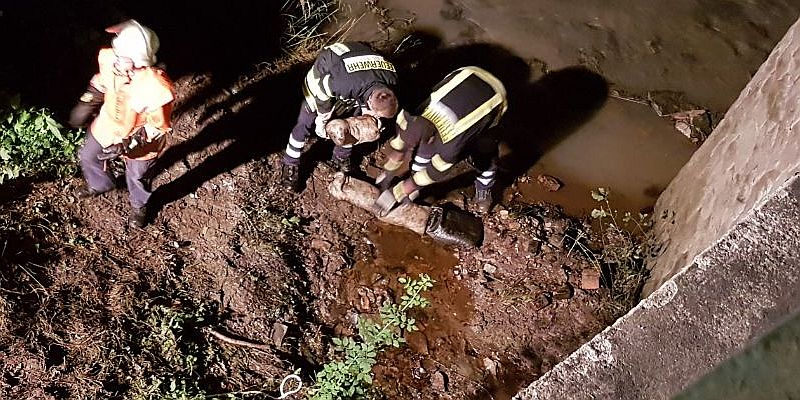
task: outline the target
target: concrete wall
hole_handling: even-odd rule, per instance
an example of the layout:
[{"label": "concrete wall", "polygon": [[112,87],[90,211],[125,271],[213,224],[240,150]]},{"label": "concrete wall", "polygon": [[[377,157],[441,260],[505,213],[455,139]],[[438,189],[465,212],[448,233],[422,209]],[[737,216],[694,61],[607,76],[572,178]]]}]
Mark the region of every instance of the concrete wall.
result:
[{"label": "concrete wall", "polygon": [[661,195],[655,206],[655,227],[656,242],[661,245],[659,254],[647,264],[652,271],[650,280],[645,288],[645,295],[650,293],[672,276],[692,264],[694,258],[718,240],[770,193],[785,183],[787,179],[800,171],[800,81],[800,26],[795,22],[728,111],[724,119]]},{"label": "concrete wall", "polygon": [[[738,225],[709,249],[695,259],[691,265],[674,276],[625,316],[584,345],[531,385],[517,394],[515,400],[576,399],[669,399],[690,387],[726,360],[732,357],[800,311],[800,178],[794,178],[784,188],[774,191],[766,203],[741,218]],[[759,398],[778,400],[798,399],[793,395],[800,392],[800,380],[796,379],[797,370],[777,384],[776,376],[768,387],[745,376],[738,377],[727,374],[725,379],[734,379],[737,385],[749,382],[762,385]],[[689,393],[714,389],[702,384]],[[789,340],[785,345],[797,347],[798,343]]]}]

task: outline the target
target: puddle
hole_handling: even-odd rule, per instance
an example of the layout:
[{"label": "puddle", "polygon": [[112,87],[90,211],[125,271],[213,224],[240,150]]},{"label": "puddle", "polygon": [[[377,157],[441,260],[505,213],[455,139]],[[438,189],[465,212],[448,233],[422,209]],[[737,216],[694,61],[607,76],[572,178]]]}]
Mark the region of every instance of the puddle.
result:
[{"label": "puddle", "polygon": [[[574,215],[585,215],[598,205],[590,196],[591,190],[600,187],[611,188],[612,194],[609,200],[617,210],[637,212],[653,205],[658,196],[692,155],[696,146],[676,131],[668,118],[659,117],[647,106],[610,98],[589,121],[547,151],[528,172],[529,181],[517,184],[520,193],[527,202],[541,201],[561,205],[567,213]],[[547,174],[557,178],[565,185],[556,192],[548,192],[535,181],[538,174]]]},{"label": "puddle", "polygon": [[433,288],[423,294],[432,304],[422,311],[414,311],[420,331],[405,335],[409,345],[401,349],[388,351],[376,369],[376,379],[384,389],[391,389],[400,384],[428,386],[431,374],[444,369],[449,376],[459,375],[469,378],[475,376],[480,369],[475,358],[469,356],[470,348],[469,339],[465,333],[465,327],[475,314],[470,290],[455,278],[453,271],[458,261],[451,251],[436,243],[404,229],[381,224],[372,224],[368,229],[368,238],[377,250],[374,259],[363,259],[346,273],[340,288],[341,304],[347,304],[349,310],[339,310],[345,314],[356,310],[363,288],[370,288],[376,293],[382,292],[382,287],[388,287],[396,301],[403,289],[396,279],[403,276],[415,279],[421,272],[427,274],[436,281]]}]

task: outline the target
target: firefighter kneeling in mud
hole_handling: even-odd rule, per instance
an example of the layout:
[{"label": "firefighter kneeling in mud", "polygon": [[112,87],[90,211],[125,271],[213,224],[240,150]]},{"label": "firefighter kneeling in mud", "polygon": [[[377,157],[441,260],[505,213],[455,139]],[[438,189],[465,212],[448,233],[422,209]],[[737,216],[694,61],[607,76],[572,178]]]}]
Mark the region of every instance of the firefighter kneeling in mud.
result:
[{"label": "firefighter kneeling in mud", "polygon": [[[507,109],[506,91],[501,81],[488,72],[478,67],[468,66],[452,72],[436,85],[430,96],[419,108],[420,115],[413,115],[404,110],[400,111],[396,121],[397,135],[389,141],[389,157],[375,183],[383,190],[375,204],[376,211],[383,217],[402,201],[414,201],[419,195],[420,189],[444,179],[453,165],[465,159],[478,171],[475,183],[475,193],[473,203],[479,213],[489,212],[493,202],[491,190],[496,178],[498,152],[497,143],[489,129],[496,126]],[[412,154],[411,176],[393,185],[406,158]]]},{"label": "firefighter kneeling in mud", "polygon": [[165,135],[170,132],[171,105],[174,99],[173,84],[162,69],[154,67],[159,40],[153,31],[134,20],[129,20],[106,29],[110,33],[115,33],[111,48],[100,49],[98,57],[99,72],[93,76],[87,89],[71,112],[69,124],[75,127],[83,127],[91,120],[85,143],[79,154],[85,185],[77,189],[75,195],[79,198],[89,198],[114,189],[115,183],[108,171],[107,162],[122,157],[125,162],[125,175],[131,207],[128,225],[140,228],[146,225],[148,216],[146,207],[152,192],[148,172],[167,143]]},{"label": "firefighter kneeling in mud", "polygon": [[[292,130],[282,159],[281,174],[281,184],[296,192],[299,188],[299,176],[298,169],[302,152],[308,138],[312,133],[329,140],[325,127],[330,120],[356,116],[365,116],[360,120],[375,119],[375,123],[383,125],[382,118],[391,123],[397,113],[399,106],[394,90],[398,80],[394,65],[365,44],[358,42],[344,42],[326,46],[317,57],[305,80],[303,89],[305,100],[302,105],[296,125]],[[353,143],[341,144],[334,141],[336,145],[333,151],[333,164],[337,170],[346,173],[351,171],[351,156]]]}]

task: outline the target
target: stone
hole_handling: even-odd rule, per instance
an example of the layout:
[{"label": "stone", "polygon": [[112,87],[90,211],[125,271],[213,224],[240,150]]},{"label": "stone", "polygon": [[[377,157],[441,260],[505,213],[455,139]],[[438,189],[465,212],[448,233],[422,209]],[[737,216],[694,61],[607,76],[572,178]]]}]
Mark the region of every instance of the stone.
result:
[{"label": "stone", "polygon": [[497,267],[494,265],[490,263],[486,263],[483,267],[483,271],[489,274],[493,274],[497,271]]},{"label": "stone", "polygon": [[586,290],[596,290],[600,288],[600,272],[592,268],[584,269],[581,273],[581,283],[580,288]]},{"label": "stone", "polygon": [[439,392],[446,392],[448,389],[448,378],[446,374],[441,371],[437,371],[431,375],[431,384],[433,389]]},{"label": "stone", "polygon": [[487,357],[483,359],[483,364],[486,371],[490,373],[493,377],[497,378],[497,369],[498,363],[490,358]]},{"label": "stone", "polygon": [[272,340],[275,346],[280,347],[288,329],[288,326],[278,322],[273,324],[272,335]]},{"label": "stone", "polygon": [[324,252],[328,252],[330,251],[332,247],[332,243],[325,240],[317,239],[312,239],[310,247],[313,249],[319,250]]},{"label": "stone", "polygon": [[546,190],[550,192],[555,192],[559,190],[563,185],[558,179],[552,176],[544,174],[537,175],[537,182]]}]

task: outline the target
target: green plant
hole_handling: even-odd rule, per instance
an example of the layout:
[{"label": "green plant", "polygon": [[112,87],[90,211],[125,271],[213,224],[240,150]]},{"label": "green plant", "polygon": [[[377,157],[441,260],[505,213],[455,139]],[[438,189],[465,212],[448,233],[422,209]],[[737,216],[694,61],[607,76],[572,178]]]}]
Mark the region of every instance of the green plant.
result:
[{"label": "green plant", "polygon": [[308,392],[308,397],[313,400],[364,399],[373,379],[372,370],[379,352],[389,347],[398,347],[405,341],[402,335],[404,331],[413,331],[418,330],[415,319],[409,316],[408,312],[414,308],[425,308],[431,303],[420,294],[431,288],[435,282],[427,274],[420,274],[418,280],[410,280],[406,278],[397,279],[403,286],[405,294],[401,296],[401,303],[397,304],[387,300],[380,309],[380,323],[366,318],[360,318],[358,325],[358,334],[360,341],[350,338],[333,338],[334,350],[342,355],[342,359],[324,364],[323,370],[316,374],[316,383]]},{"label": "green plant", "polygon": [[158,305],[150,307],[147,311],[145,333],[136,345],[143,350],[137,359],[136,365],[145,370],[142,376],[134,379],[129,397],[135,400],[154,400],[158,399],[181,400],[196,400],[210,398],[199,384],[201,370],[206,368],[213,356],[206,341],[195,333],[205,322],[210,313],[208,304],[202,304],[196,307],[189,306],[173,307]]},{"label": "green plant", "polygon": [[612,207],[609,201],[610,189],[600,187],[590,193],[592,198],[599,203],[597,208],[593,209],[590,215],[594,222],[595,231],[591,238],[593,245],[588,244],[584,239],[589,239],[589,235],[580,230],[573,238],[572,248],[578,248],[597,269],[604,272],[601,276],[604,284],[609,290],[615,305],[614,313],[618,315],[626,312],[638,302],[640,291],[649,274],[644,262],[651,245],[649,238],[650,216],[641,212],[635,216],[629,212],[621,213]]},{"label": "green plant", "polygon": [[66,129],[54,119],[51,112],[44,108],[26,107],[20,105],[19,97],[16,96],[0,109],[0,184],[9,179],[14,179],[20,176],[35,176],[41,174],[52,174],[61,177],[73,174],[76,170],[75,155],[82,140],[82,134],[81,130]]}]

